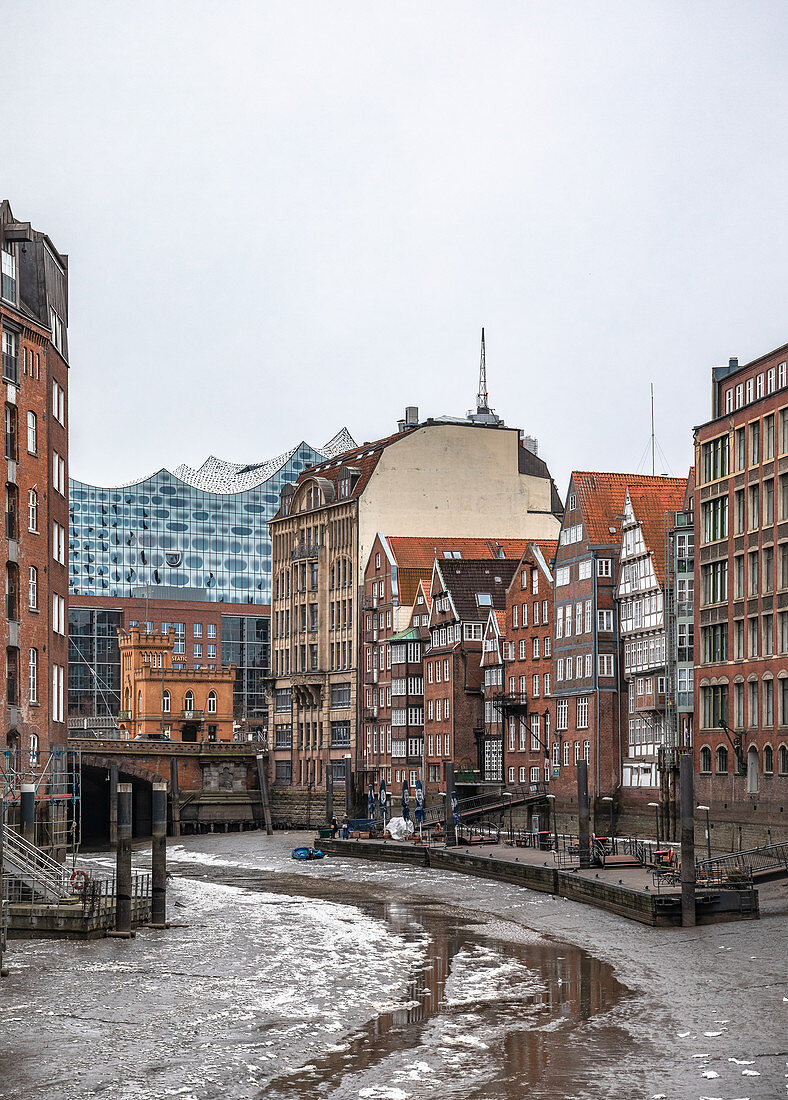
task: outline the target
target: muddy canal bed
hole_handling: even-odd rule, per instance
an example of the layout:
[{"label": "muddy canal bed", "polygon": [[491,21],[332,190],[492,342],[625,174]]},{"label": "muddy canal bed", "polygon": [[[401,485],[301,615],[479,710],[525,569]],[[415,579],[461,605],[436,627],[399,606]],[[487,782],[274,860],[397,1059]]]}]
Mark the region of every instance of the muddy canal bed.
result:
[{"label": "muddy canal bed", "polygon": [[[213,1098],[310,1098],[396,1100],[434,1096],[488,1100],[593,1097],[788,1097],[785,965],[765,949],[786,920],[778,901],[758,924],[679,931],[645,929],[580,906],[513,887],[448,873],[334,858],[299,866],[289,856],[303,835],[252,833],[171,841],[168,915],[174,926],[164,933],[142,928],[135,941],[12,941],[7,959],[12,972],[0,987],[0,1097]],[[744,1021],[754,1012],[765,1014],[761,1027]]]}]

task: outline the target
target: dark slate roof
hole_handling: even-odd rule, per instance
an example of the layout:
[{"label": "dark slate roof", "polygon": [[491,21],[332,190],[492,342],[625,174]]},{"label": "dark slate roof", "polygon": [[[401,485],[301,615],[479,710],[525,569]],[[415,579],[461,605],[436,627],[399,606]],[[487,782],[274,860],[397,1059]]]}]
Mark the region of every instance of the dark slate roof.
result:
[{"label": "dark slate roof", "polygon": [[[490,610],[505,610],[507,589],[518,566],[518,561],[509,559],[462,560],[457,558],[438,561],[439,568],[447,589],[451,596],[460,620],[486,620]],[[490,594],[492,605],[478,605],[476,598],[477,593]]]}]

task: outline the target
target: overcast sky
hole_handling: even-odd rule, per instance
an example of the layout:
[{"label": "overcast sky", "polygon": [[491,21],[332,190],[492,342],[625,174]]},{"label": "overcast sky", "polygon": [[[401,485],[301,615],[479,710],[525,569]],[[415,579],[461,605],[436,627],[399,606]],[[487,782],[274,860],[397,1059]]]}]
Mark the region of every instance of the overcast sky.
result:
[{"label": "overcast sky", "polygon": [[710,368],[736,354],[744,362],[788,341],[786,244],[788,11],[784,2],[567,3],[539,2],[298,3],[262,2],[53,3],[4,0],[0,5],[3,105],[0,195],[70,256],[71,476],[107,485],[215,454],[235,461],[262,461],[305,439],[318,447],[345,423],[360,443],[390,433],[407,403],[425,415],[463,414],[476,400],[480,326],[486,326],[490,401],[505,421],[535,435],[563,496],[571,468],[636,471],[649,441],[649,383],[655,383],[657,436],[666,457],[657,472],[684,473],[692,458],[692,426],[709,417]]}]

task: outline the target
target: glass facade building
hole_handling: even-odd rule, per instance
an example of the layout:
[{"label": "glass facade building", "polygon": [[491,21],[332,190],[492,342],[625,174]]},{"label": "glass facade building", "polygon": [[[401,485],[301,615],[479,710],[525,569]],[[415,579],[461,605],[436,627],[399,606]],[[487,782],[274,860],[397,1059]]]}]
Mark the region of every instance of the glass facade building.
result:
[{"label": "glass facade building", "polygon": [[176,589],[204,590],[210,601],[264,603],[270,602],[271,549],[267,521],[278,511],[281,487],[296,480],[304,468],[355,445],[345,428],[319,451],[305,443],[271,461],[250,465],[233,464],[211,457],[197,471],[182,465],[173,472],[163,469],[147,478],[125,486],[103,488],[72,479],[69,484],[69,594],[130,598],[136,589],[147,585],[169,595]]}]

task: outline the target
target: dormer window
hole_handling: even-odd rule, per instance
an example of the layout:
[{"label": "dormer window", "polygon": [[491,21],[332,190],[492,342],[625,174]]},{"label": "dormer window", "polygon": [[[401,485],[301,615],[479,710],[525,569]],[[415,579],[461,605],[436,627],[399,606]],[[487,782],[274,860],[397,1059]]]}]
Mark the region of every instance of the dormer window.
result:
[{"label": "dormer window", "polygon": [[492,607],[492,598],[490,594],[486,593],[477,593],[476,596],[477,605],[480,607]]},{"label": "dormer window", "polygon": [[348,499],[351,495],[354,488],[361,474],[361,469],[354,467],[343,467],[339,472],[337,478],[337,497],[340,499]]},{"label": "dormer window", "polygon": [[1,273],[0,294],[2,298],[12,303],[16,304],[17,280],[17,273],[16,258],[13,244],[5,243],[0,251],[0,267]]}]

